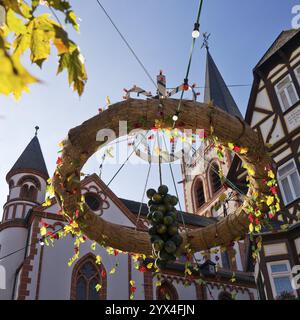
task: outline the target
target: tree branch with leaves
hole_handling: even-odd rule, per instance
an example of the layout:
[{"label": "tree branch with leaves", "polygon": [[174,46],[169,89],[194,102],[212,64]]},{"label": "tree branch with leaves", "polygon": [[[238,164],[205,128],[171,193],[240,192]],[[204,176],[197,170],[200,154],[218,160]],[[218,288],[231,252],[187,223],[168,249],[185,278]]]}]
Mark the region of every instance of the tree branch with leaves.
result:
[{"label": "tree branch with leaves", "polygon": [[[27,92],[30,85],[40,81],[34,76],[22,65],[21,58],[25,52],[30,51],[30,61],[42,68],[43,63],[48,59],[52,48],[55,48],[58,58],[58,64],[57,75],[65,70],[67,71],[69,84],[79,95],[82,95],[87,79],[87,75],[84,63],[84,59],[77,44],[70,39],[64,27],[61,23],[57,14],[61,14],[65,17],[64,22],[71,25],[79,33],[79,27],[76,16],[69,2],[64,0],[32,0],[30,4],[22,0],[0,0],[0,93],[6,95],[13,94],[18,99],[24,91]],[[38,9],[48,7],[50,11],[57,21],[53,20],[50,14],[46,13],[38,14]]]}]

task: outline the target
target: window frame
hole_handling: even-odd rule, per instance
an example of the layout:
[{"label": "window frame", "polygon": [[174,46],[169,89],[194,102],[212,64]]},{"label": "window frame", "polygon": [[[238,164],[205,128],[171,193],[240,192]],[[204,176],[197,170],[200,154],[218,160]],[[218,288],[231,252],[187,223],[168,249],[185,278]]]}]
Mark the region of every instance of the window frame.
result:
[{"label": "window frame", "polygon": [[77,280],[81,277],[81,273],[80,271],[82,268],[86,263],[90,263],[94,266],[98,273],[99,279],[98,279],[102,286],[98,293],[99,297],[99,300],[107,300],[107,273],[105,268],[103,264],[97,265],[95,262],[96,257],[93,253],[89,253],[85,255],[74,265],[72,272],[70,296],[70,300],[77,300]]},{"label": "window frame", "polygon": [[[295,159],[291,159],[282,165],[278,167],[277,172],[277,178],[281,193],[283,200],[285,205],[288,205],[293,202],[300,198],[296,196],[296,194],[293,183],[292,182],[290,177],[292,173],[296,171],[298,177],[299,183],[300,181],[300,176],[299,171],[296,164]],[[288,202],[283,188],[282,181],[282,180],[286,178],[288,179],[288,182],[292,192],[293,200],[289,202]],[[293,171],[289,171],[288,174],[285,174],[282,176],[279,175],[279,170],[284,167],[290,165],[288,164],[292,163],[294,164],[294,168]]]},{"label": "window frame", "polygon": [[[292,291],[289,292],[295,295],[295,297],[297,297],[297,293],[292,287],[292,276],[291,272],[290,261],[288,260],[277,260],[279,261],[268,262],[267,264],[267,268],[269,276],[271,287],[274,300],[275,299],[276,299],[281,295],[277,293],[274,279],[278,278],[287,277],[289,278]],[[286,265],[287,269],[287,271],[277,272],[272,272],[272,266],[276,266],[274,265]]]},{"label": "window frame", "polygon": [[278,89],[278,87],[287,77],[289,80],[290,84],[291,84],[297,99],[298,99],[296,103],[298,102],[299,102],[299,97],[294,83],[290,74],[287,74],[287,75],[276,83],[275,86],[276,95],[278,99],[282,112],[284,113],[290,109],[295,103],[292,103],[290,96],[287,90],[287,88],[284,88],[284,91],[288,100],[289,105],[285,110],[285,108],[284,104],[280,95],[280,92],[283,90]]},{"label": "window frame", "polygon": [[299,86],[300,84],[300,65],[299,65],[294,68],[294,72],[298,81]]}]

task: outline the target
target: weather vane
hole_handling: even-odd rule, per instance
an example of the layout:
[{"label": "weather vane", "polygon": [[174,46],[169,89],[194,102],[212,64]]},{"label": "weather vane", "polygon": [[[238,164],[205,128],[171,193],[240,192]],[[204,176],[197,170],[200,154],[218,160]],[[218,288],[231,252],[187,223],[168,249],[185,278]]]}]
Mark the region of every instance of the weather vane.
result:
[{"label": "weather vane", "polygon": [[210,37],[211,34],[209,32],[209,35],[206,31],[204,34],[203,32],[203,43],[201,47],[201,48],[205,47],[208,51],[209,48],[209,41],[208,41]]}]

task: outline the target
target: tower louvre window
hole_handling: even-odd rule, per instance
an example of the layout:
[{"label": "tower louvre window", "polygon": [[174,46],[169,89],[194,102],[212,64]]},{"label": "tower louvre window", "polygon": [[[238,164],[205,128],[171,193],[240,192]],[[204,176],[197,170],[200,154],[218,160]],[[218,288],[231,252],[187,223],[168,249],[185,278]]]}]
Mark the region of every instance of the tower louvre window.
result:
[{"label": "tower louvre window", "polygon": [[300,177],[294,159],[292,159],[285,164],[280,167],[279,167],[277,175],[278,175],[278,180],[280,188],[283,198],[285,204],[288,204],[299,198],[300,198]]},{"label": "tower louvre window", "polygon": [[20,198],[31,201],[36,201],[37,193],[37,189],[33,186],[28,186],[28,184],[24,184],[21,188],[20,194]]},{"label": "tower louvre window", "polygon": [[275,87],[276,92],[283,112],[284,112],[294,105],[299,99],[299,98],[295,89],[294,83],[293,83],[290,75],[288,75],[278,83]]},{"label": "tower louvre window", "polygon": [[216,165],[215,163],[211,165],[210,172],[210,177],[212,189],[213,194],[217,192],[217,191],[221,189],[222,185],[220,177],[218,173],[219,172],[219,168],[217,164]]},{"label": "tower louvre window", "polygon": [[200,180],[197,185],[196,192],[197,207],[199,208],[203,206],[205,203],[205,196],[204,191],[203,182]]}]

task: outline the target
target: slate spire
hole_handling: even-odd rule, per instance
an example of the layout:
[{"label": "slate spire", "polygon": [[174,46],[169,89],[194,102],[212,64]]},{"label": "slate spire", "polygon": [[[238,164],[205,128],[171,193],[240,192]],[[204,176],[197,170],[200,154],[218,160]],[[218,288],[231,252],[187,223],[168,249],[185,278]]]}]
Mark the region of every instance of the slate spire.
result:
[{"label": "slate spire", "polygon": [[32,139],[18,159],[7,175],[7,177],[11,176],[15,173],[19,172],[23,172],[27,170],[39,174],[48,180],[49,176],[48,171],[45,162],[37,134],[32,138]]},{"label": "slate spire", "polygon": [[214,105],[222,109],[226,112],[232,115],[238,116],[239,118],[244,119],[228,88],[211,55],[208,46],[206,46],[207,54],[205,85],[204,102],[208,103],[213,100]]}]

